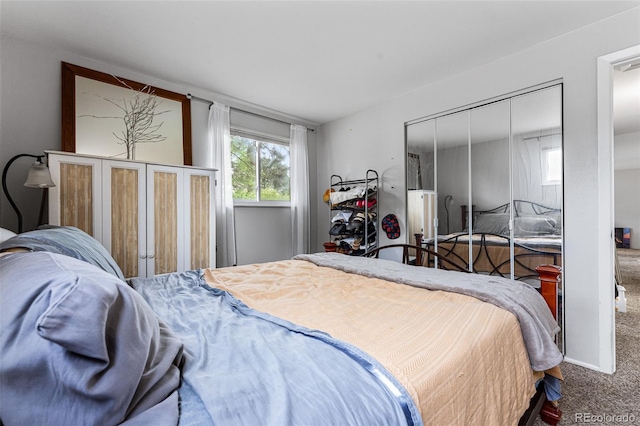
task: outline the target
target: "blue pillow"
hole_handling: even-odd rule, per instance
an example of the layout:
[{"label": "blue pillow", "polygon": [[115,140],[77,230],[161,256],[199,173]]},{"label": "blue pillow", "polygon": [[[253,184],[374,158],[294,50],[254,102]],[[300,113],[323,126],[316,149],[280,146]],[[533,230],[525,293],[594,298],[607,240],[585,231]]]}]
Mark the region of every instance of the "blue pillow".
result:
[{"label": "blue pillow", "polygon": [[0,251],[11,248],[23,248],[33,251],[44,251],[66,255],[90,263],[124,281],[125,277],[120,268],[104,246],[91,236],[78,228],[67,226],[45,225],[36,230],[22,233],[7,240],[0,244]]},{"label": "blue pillow", "polygon": [[157,316],[141,296],[124,282],[88,263],[60,254],[41,252],[7,253],[0,260],[0,351],[2,358],[0,365],[0,387],[3,391],[0,417],[5,424],[44,424],[54,422],[58,424],[119,424],[131,419],[135,424],[176,425],[178,418],[178,389],[183,358],[183,344]]}]

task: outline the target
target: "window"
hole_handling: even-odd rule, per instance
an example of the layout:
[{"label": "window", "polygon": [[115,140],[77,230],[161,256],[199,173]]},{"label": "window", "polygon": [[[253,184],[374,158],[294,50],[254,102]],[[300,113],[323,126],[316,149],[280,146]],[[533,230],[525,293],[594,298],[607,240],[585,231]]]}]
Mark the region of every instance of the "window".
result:
[{"label": "window", "polygon": [[269,140],[264,134],[260,137],[232,130],[231,141],[231,152],[233,197],[235,201],[246,202],[290,202],[290,175],[289,146],[283,141]]},{"label": "window", "polygon": [[551,185],[560,184],[562,179],[562,150],[559,148],[547,148],[542,150],[543,180],[543,185]]}]

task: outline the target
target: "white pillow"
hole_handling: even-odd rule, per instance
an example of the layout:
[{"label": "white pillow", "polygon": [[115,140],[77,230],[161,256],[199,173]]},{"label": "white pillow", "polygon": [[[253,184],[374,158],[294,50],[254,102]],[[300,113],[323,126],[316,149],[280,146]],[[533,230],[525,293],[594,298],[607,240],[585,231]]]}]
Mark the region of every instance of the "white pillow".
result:
[{"label": "white pillow", "polygon": [[16,235],[16,234],[9,230],[8,229],[0,228],[0,243],[1,243]]}]

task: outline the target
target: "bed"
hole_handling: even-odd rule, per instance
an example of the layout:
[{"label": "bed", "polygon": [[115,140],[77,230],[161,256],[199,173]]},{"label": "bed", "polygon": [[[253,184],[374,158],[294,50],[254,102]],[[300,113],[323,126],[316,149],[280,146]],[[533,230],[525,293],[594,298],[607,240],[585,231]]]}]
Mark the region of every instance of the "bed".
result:
[{"label": "bed", "polygon": [[386,260],[326,253],[299,256],[291,260],[226,268],[197,270],[124,281],[115,262],[95,240],[73,227],[54,227],[18,235],[0,244],[1,334],[0,415],[3,425],[41,423],[54,418],[64,424],[178,424],[182,425],[233,424],[408,424],[517,424],[544,387],[550,399],[558,399],[561,354],[553,340],[558,327],[543,298],[528,285],[500,278],[413,266]]},{"label": "bed", "polygon": [[[537,279],[536,266],[544,264],[548,264],[560,266],[562,262],[562,220],[561,210],[530,201],[522,200],[514,200],[513,238],[510,237],[509,223],[511,204],[507,203],[494,208],[483,210],[473,208],[472,216],[473,224],[470,235],[467,223],[468,209],[466,205],[461,206],[462,224],[464,231],[440,236],[436,239],[425,239],[419,234],[415,235],[415,243],[437,252],[439,256],[445,257],[467,267],[472,264],[473,271],[477,273],[507,277],[511,275],[510,246],[513,242],[514,249],[513,266],[515,279],[529,281]],[[471,254],[468,252],[471,240]],[[433,258],[427,259],[433,263]]]}]

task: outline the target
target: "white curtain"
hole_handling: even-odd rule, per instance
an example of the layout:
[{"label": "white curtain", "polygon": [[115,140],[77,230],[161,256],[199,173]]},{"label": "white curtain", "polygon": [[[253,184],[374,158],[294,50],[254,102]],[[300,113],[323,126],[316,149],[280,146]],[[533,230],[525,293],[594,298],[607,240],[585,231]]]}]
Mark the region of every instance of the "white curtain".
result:
[{"label": "white curtain", "polygon": [[292,246],[294,255],[306,253],[310,252],[310,235],[309,180],[309,175],[307,141],[307,131],[306,127],[292,124],[290,130],[290,176],[292,232]]},{"label": "white curtain", "polygon": [[208,147],[206,157],[207,167],[217,168],[218,184],[215,189],[216,220],[217,244],[218,249],[217,256],[217,267],[233,266],[237,264],[233,198],[231,158],[231,144],[229,110],[228,106],[215,102],[210,108],[208,126]]}]

